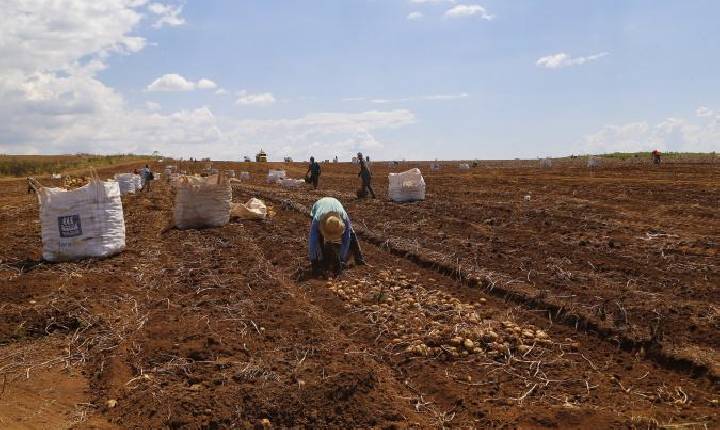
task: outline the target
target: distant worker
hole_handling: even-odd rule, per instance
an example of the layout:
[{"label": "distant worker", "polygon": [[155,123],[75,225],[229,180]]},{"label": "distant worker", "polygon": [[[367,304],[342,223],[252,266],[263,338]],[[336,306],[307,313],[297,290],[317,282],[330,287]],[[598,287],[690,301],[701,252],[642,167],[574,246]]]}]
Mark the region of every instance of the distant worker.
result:
[{"label": "distant worker", "polygon": [[34,193],[36,193],[36,191],[35,187],[33,183],[34,182],[34,178],[28,177],[27,180],[28,187],[27,192],[27,194]]},{"label": "distant worker", "polygon": [[653,164],[660,164],[661,162],[661,154],[659,150],[657,149],[656,149],[652,151],[652,160]]},{"label": "distant worker", "polygon": [[144,168],[140,170],[140,174],[144,180],[144,184],[141,190],[142,191],[143,190],[147,192],[151,192],[151,183],[154,179],[154,175],[148,164],[146,164]]},{"label": "distant worker", "polygon": [[349,218],[341,203],[336,198],[324,197],[315,202],[311,210],[312,221],[308,240],[309,258],[312,265],[313,275],[317,276],[323,274],[329,269],[333,269],[336,275],[340,275],[346,266],[349,254],[353,255],[355,264],[360,265],[365,264],[356,234],[353,229]]},{"label": "distant worker", "polygon": [[310,156],[310,163],[308,169],[306,173],[306,177],[316,190],[318,188],[318,184],[319,178],[321,174],[321,168],[320,164],[315,161],[314,156]]},{"label": "distant worker", "polygon": [[371,185],[372,175],[369,169],[368,165],[363,157],[362,153],[358,152],[357,157],[359,163],[360,169],[358,175],[361,179],[362,183],[361,188],[358,193],[358,197],[365,197],[369,191],[370,195],[371,193],[372,198],[377,198]]}]

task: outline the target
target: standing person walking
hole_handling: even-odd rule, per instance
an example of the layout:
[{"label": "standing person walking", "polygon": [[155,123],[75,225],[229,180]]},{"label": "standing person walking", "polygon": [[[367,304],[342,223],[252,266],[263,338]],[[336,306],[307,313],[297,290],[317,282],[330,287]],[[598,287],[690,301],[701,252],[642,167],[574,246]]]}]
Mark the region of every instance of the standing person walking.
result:
[{"label": "standing person walking", "polygon": [[144,185],[142,189],[146,191],[146,192],[150,192],[151,190],[151,183],[154,179],[154,175],[148,164],[146,164],[144,168],[140,170],[140,175],[141,175],[144,181]]},{"label": "standing person walking", "polygon": [[314,156],[310,156],[310,163],[308,169],[306,173],[307,178],[309,174],[309,181],[313,186],[316,190],[318,187],[319,178],[321,174],[321,167],[319,163],[315,162]]},{"label": "standing person walking", "polygon": [[362,153],[358,152],[357,156],[360,168],[358,175],[361,178],[362,184],[359,196],[366,196],[368,191],[371,194],[372,198],[377,198],[371,185],[372,175],[366,162],[363,157]]}]

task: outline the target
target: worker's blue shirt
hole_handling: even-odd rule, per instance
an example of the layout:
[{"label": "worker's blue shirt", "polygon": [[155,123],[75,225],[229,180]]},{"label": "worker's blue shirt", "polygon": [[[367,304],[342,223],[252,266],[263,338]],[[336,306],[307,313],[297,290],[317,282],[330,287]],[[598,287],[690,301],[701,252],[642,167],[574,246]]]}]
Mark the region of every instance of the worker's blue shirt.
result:
[{"label": "worker's blue shirt", "polygon": [[338,214],[342,219],[346,227],[341,240],[340,254],[342,261],[346,261],[350,243],[351,222],[343,206],[337,199],[329,197],[324,197],[315,202],[311,210],[312,223],[308,240],[308,245],[309,257],[311,261],[322,260],[322,245],[319,224],[323,217],[329,213],[334,212]]}]

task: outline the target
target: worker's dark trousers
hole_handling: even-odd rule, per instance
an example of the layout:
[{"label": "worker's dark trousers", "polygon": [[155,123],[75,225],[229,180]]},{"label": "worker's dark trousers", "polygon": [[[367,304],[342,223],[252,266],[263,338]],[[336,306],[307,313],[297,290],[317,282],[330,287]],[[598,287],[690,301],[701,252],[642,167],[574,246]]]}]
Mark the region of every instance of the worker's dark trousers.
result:
[{"label": "worker's dark trousers", "polygon": [[313,184],[314,189],[318,189],[319,175],[311,175],[310,179],[312,186]]},{"label": "worker's dark trousers", "polygon": [[376,197],[373,189],[369,181],[367,182],[363,182],[362,187],[363,191],[368,190],[372,197],[374,198]]},{"label": "worker's dark trousers", "polygon": [[356,263],[364,262],[364,260],[360,246],[354,229],[350,229],[350,240],[349,253],[353,255]]}]

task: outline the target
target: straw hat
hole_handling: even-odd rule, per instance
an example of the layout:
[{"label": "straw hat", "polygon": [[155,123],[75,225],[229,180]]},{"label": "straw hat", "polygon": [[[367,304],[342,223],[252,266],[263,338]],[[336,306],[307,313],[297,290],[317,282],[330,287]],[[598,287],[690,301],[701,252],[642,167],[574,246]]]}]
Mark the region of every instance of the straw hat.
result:
[{"label": "straw hat", "polygon": [[322,234],[325,242],[336,242],[340,241],[345,231],[346,226],[338,213],[334,212],[330,212],[323,217],[319,226],[321,234]]}]

